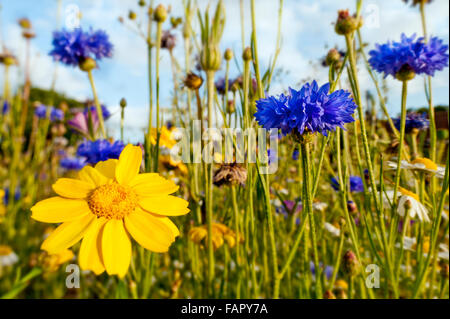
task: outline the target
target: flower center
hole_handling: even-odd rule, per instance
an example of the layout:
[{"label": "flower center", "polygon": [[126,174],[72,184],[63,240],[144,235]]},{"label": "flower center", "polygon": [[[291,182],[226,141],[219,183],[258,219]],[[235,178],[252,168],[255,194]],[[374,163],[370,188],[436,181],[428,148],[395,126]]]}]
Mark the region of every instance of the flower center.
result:
[{"label": "flower center", "polygon": [[0,245],[0,256],[6,256],[12,253],[12,249],[8,246],[4,245]]},{"label": "flower center", "polygon": [[92,212],[99,217],[104,217],[108,219],[121,219],[133,212],[138,204],[138,199],[137,195],[130,187],[121,185],[115,182],[101,186],[92,191],[88,198],[88,204]]},{"label": "flower center", "polygon": [[403,195],[408,196],[413,198],[417,201],[419,201],[419,199],[418,195],[404,188],[400,187],[399,186],[399,190]]},{"label": "flower center", "polygon": [[423,164],[427,169],[434,170],[436,171],[438,168],[436,164],[434,162],[427,158],[416,158],[410,163],[415,164]]}]

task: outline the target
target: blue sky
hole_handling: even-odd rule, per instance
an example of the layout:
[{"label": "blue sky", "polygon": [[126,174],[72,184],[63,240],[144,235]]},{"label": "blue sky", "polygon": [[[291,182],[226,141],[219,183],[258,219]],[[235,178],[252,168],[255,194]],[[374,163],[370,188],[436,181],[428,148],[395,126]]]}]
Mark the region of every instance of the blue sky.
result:
[{"label": "blue sky", "polygon": [[[3,43],[23,61],[24,45],[17,22],[20,17],[28,17],[32,22],[37,35],[32,44],[32,84],[46,89],[50,87],[54,66],[48,54],[51,48],[51,33],[55,28],[65,26],[71,22],[72,10],[75,5],[82,13],[81,26],[104,29],[108,32],[115,47],[113,59],[104,60],[94,74],[100,99],[114,112],[119,110],[118,101],[124,96],[128,102],[126,113],[126,140],[134,142],[140,140],[148,118],[148,94],[146,48],[142,39],[118,22],[118,16],[127,16],[130,9],[140,12],[136,0],[62,0],[60,24],[56,21],[58,0],[0,0],[2,8],[1,34]],[[271,94],[281,93],[290,86],[297,87],[300,81],[316,79],[320,83],[327,82],[327,71],[320,66],[320,60],[332,46],[344,47],[344,39],[334,33],[332,24],[336,18],[338,9],[349,8],[352,12],[355,7],[355,0],[284,0],[282,35],[282,47],[277,66],[284,71],[271,88]],[[408,35],[415,33],[422,35],[419,10],[398,0],[365,0],[362,13],[367,21],[362,33],[364,41],[368,43],[368,49],[374,48],[374,43],[399,39],[402,32]],[[278,0],[257,0],[257,27],[259,52],[262,65],[266,67],[274,53],[276,36]],[[79,99],[91,98],[91,92],[86,75],[78,69],[60,66],[56,88],[69,96]],[[445,43],[449,44],[449,2],[444,0],[434,0],[427,8],[428,33],[443,39]],[[221,49],[232,48],[239,56],[241,51],[239,12],[239,0],[226,0],[226,24]],[[163,106],[170,106],[173,84],[168,53],[163,51],[161,62],[161,102]],[[450,72],[448,67],[433,78],[434,103],[449,105],[448,81]],[[423,78],[417,77],[409,86],[408,107],[418,107],[424,105]],[[387,85],[389,89],[387,108],[392,115],[398,114],[400,109],[400,85],[397,81],[389,79]],[[361,89],[374,91],[373,85],[363,67],[360,67]],[[182,16],[181,0],[163,0],[159,2],[172,6],[172,13],[176,16]],[[112,135],[118,136],[119,113],[116,113],[109,121],[108,128]],[[181,34],[177,33],[178,44],[174,54],[183,66],[184,59]],[[245,1],[247,9],[245,19],[247,40],[250,35],[249,1]],[[13,81],[22,81],[23,73],[20,66],[13,75]],[[215,1],[197,0],[203,10],[209,2],[215,6]],[[239,75],[234,65],[231,71],[232,76]],[[4,75],[0,74],[0,81],[3,82]],[[164,26],[169,29],[169,21]],[[223,75],[223,71],[219,71],[218,76]]]}]

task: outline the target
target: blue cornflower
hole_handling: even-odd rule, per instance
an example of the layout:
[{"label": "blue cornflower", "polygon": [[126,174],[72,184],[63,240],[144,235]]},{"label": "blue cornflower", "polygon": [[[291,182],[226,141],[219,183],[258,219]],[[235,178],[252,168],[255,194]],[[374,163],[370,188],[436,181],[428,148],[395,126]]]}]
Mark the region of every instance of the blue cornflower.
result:
[{"label": "blue cornflower", "polygon": [[[9,201],[10,191],[8,187],[7,186],[4,190],[4,197],[3,199],[4,205],[8,205]],[[14,196],[14,200],[17,201],[19,200],[21,196],[21,192],[19,187],[17,187]]]},{"label": "blue cornflower", "polygon": [[2,109],[2,115],[4,115],[9,111],[10,107],[9,103],[6,101],[4,101]]},{"label": "blue cornflower", "polygon": [[292,159],[296,161],[297,160],[299,159],[299,149],[294,149],[293,153],[292,154]]},{"label": "blue cornflower", "polygon": [[67,65],[77,66],[87,58],[95,58],[96,60],[100,60],[105,57],[111,57],[113,47],[109,40],[108,36],[105,31],[100,30],[94,31],[91,28],[88,32],[84,32],[81,28],[77,28],[71,31],[69,31],[64,29],[60,31],[55,31],[53,34],[53,39],[52,43],[53,47],[52,51],[49,53],[55,61],[59,61]]},{"label": "blue cornflower", "polygon": [[[103,118],[106,120],[107,119],[111,116],[111,112],[108,110],[106,106],[102,104],[101,106]],[[91,112],[96,112],[96,107],[95,105],[91,105],[90,108]],[[88,114],[88,107],[85,107],[85,109],[83,113],[86,115]]]},{"label": "blue cornflower", "polygon": [[65,169],[70,170],[79,170],[83,168],[86,164],[86,160],[85,158],[73,157],[65,157],[60,160],[60,166]]},{"label": "blue cornflower", "polygon": [[[357,176],[351,176],[349,177],[350,185],[350,191],[353,192],[363,192],[364,190],[364,185],[361,177]],[[331,180],[331,185],[336,191],[339,190],[339,183],[337,178],[336,177],[332,177]]]},{"label": "blue cornflower", "polygon": [[[53,122],[58,121],[62,121],[64,118],[64,113],[62,110],[52,107],[50,107],[50,120]],[[35,109],[34,113],[38,118],[43,119],[46,117],[47,111],[47,106],[42,104],[38,106]]]},{"label": "blue cornflower", "polygon": [[[414,112],[410,112],[406,115],[406,119],[405,128],[406,133],[410,133],[413,129],[421,130],[425,130],[428,129],[429,125],[429,119],[427,119],[427,115]],[[397,119],[393,119],[395,126],[399,131],[400,129],[400,125],[401,119],[399,118],[395,118]]]},{"label": "blue cornflower", "polygon": [[[215,83],[216,88],[218,93],[222,95],[225,94],[226,84],[225,78],[223,77],[221,78],[219,78]],[[235,80],[231,79],[228,80],[228,86],[230,92],[233,85]]]},{"label": "blue cornflower", "polygon": [[294,130],[301,134],[307,131],[313,133],[318,132],[326,136],[329,131],[335,131],[336,127],[342,127],[347,123],[354,122],[353,114],[356,106],[348,91],[342,90],[337,90],[328,95],[330,84],[328,83],[319,88],[315,80],[311,84],[307,83],[298,91],[291,88],[288,96],[282,94],[278,97],[269,96],[268,98],[262,99],[256,101],[257,110],[255,117],[259,124],[267,129],[276,128],[280,129],[284,135],[290,133]]},{"label": "blue cornflower", "polygon": [[384,44],[377,44],[376,49],[369,52],[370,57],[369,62],[373,69],[384,74],[384,78],[391,74],[394,78],[400,70],[405,68],[414,71],[415,74],[426,74],[430,76],[434,75],[435,71],[441,70],[448,65],[449,54],[447,54],[448,46],[443,44],[443,40],[432,36],[426,44],[423,37],[417,39],[414,33],[409,39],[405,34],[401,34],[401,42],[388,42]]},{"label": "blue cornflower", "polygon": [[[330,279],[333,273],[333,269],[335,269],[331,266],[326,265],[328,266],[323,267],[323,263],[321,262],[319,262],[319,267],[322,268],[325,275],[328,280]],[[315,266],[314,262],[310,261],[310,270],[313,276],[313,278],[315,278],[316,272]]]},{"label": "blue cornflower", "polygon": [[100,161],[105,161],[109,159],[118,159],[120,154],[124,147],[123,141],[116,141],[113,143],[108,142],[110,141],[103,139],[93,141],[86,141],[79,145],[77,152],[77,156],[86,157],[86,162],[91,164],[95,164]]}]

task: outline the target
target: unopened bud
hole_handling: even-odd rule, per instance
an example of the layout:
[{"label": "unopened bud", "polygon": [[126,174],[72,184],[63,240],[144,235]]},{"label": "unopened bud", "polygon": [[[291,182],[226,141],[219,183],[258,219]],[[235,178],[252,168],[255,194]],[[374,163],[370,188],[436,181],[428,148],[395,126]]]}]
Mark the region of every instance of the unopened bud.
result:
[{"label": "unopened bud", "polygon": [[166,19],[168,14],[166,9],[163,4],[159,4],[155,9],[154,14],[154,20],[160,23],[164,22]]},{"label": "unopened bud", "polygon": [[339,51],[333,48],[334,49],[330,49],[327,55],[325,60],[327,65],[330,66],[339,62],[341,58]]},{"label": "unopened bud", "polygon": [[173,28],[175,28],[182,23],[182,18],[180,17],[174,18],[176,17],[171,17],[170,21]]},{"label": "unopened bud", "polygon": [[233,57],[233,52],[232,50],[228,48],[228,50],[227,48],[224,54],[224,59],[228,61],[230,61]]},{"label": "unopened bud", "polygon": [[355,17],[350,15],[348,11],[349,10],[339,10],[338,13],[338,18],[336,22],[335,28],[335,32],[340,35],[343,35],[350,34],[355,31],[358,27],[358,22]]},{"label": "unopened bud", "polygon": [[32,25],[30,20],[27,18],[20,18],[18,22],[21,28],[26,29],[31,29]]},{"label": "unopened bud", "polygon": [[252,58],[252,52],[250,47],[246,47],[243,52],[243,53],[242,57],[244,61],[250,61]]},{"label": "unopened bud", "polygon": [[323,299],[336,299],[336,297],[332,291],[331,290],[327,290],[327,292],[326,290],[323,296]]},{"label": "unopened bud", "polygon": [[121,108],[125,108],[127,104],[127,102],[125,98],[122,98],[120,101],[120,106]]},{"label": "unopened bud", "polygon": [[130,20],[135,20],[137,16],[135,12],[130,10],[129,13],[128,17],[129,17]]},{"label": "unopened bud", "polygon": [[203,82],[203,79],[199,76],[194,73],[190,72],[186,77],[184,81],[184,85],[190,89],[192,90],[196,90],[200,88]]},{"label": "unopened bud", "polygon": [[356,213],[358,210],[358,209],[355,202],[351,201],[348,201],[347,203],[347,207],[348,211],[352,214]]},{"label": "unopened bud", "polygon": [[343,258],[343,268],[346,273],[351,276],[355,276],[359,274],[361,266],[355,254],[350,250],[345,253],[345,254]]},{"label": "unopened bud", "polygon": [[208,71],[216,71],[220,68],[221,62],[221,55],[219,47],[216,45],[212,46],[208,46],[204,48],[203,49],[201,53],[201,65],[203,70]]},{"label": "unopened bud", "polygon": [[144,0],[139,0],[138,4],[140,7],[144,7],[146,4]]},{"label": "unopened bud", "polygon": [[235,112],[235,105],[234,100],[229,100],[227,104],[227,109],[226,109],[228,114],[231,114]]}]

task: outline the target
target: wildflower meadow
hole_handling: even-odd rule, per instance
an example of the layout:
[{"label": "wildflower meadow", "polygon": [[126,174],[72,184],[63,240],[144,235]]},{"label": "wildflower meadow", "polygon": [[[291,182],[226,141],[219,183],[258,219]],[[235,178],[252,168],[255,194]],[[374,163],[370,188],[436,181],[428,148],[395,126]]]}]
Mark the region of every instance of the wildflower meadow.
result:
[{"label": "wildflower meadow", "polygon": [[[0,94],[0,298],[34,299],[445,299],[449,299],[449,221],[448,2],[442,0],[382,1],[206,0],[52,1],[0,1],[0,64],[3,90]],[[272,8],[260,16],[263,5]],[[314,24],[303,23],[311,14]],[[391,10],[396,12],[393,20],[387,19]],[[444,31],[435,27],[440,23],[448,27]]]}]

